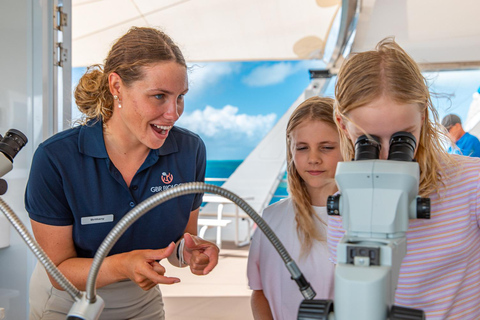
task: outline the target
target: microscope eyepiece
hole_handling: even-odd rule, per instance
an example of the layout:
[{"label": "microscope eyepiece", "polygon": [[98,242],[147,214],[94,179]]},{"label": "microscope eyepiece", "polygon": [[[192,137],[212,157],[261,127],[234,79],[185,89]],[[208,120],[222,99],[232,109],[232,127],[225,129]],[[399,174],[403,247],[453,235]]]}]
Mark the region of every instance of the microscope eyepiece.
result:
[{"label": "microscope eyepiece", "polygon": [[[416,143],[415,137],[410,132],[396,132],[391,136],[389,149],[388,160],[403,161],[411,161],[413,160]],[[362,135],[357,140],[355,144],[355,161],[362,160],[375,160],[379,158],[381,147],[380,139],[373,135]]]},{"label": "microscope eyepiece", "polygon": [[405,161],[412,161],[414,156],[414,152],[416,145],[416,140],[412,133],[406,132],[398,132],[393,134],[390,140],[390,144],[389,151],[388,160]]},{"label": "microscope eyepiece", "polygon": [[17,153],[25,146],[28,141],[27,137],[23,133],[18,130],[14,129],[10,129],[3,137],[0,134],[0,151],[12,162]]},{"label": "microscope eyepiece", "polygon": [[357,140],[355,144],[355,161],[362,160],[372,160],[379,159],[379,157],[381,146],[380,142],[378,137],[372,135],[366,136],[368,135],[361,135]]}]

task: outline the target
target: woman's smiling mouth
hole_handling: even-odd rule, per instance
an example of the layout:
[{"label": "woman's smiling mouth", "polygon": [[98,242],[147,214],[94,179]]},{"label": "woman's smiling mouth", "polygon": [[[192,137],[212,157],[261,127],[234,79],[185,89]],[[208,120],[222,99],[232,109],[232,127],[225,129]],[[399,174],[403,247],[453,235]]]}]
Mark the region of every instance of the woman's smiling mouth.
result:
[{"label": "woman's smiling mouth", "polygon": [[152,124],[153,129],[158,133],[164,135],[173,127],[171,126],[162,126],[154,124]]}]

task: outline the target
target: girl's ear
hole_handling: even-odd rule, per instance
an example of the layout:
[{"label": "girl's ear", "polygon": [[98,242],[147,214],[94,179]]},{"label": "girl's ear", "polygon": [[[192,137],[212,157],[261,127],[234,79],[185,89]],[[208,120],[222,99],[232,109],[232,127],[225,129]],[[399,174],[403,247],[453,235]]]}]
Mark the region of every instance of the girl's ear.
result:
[{"label": "girl's ear", "polygon": [[348,131],[346,127],[346,124],[344,119],[337,113],[335,113],[335,115],[336,121],[338,125],[340,130],[342,130],[349,139],[350,137]]}]

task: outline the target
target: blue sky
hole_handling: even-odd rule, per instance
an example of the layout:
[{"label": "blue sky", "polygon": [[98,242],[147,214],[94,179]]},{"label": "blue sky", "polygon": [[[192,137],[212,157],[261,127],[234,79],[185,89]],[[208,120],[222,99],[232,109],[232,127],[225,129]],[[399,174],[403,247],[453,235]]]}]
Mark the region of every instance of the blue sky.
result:
[{"label": "blue sky", "polygon": [[[261,62],[216,62],[191,64],[189,72],[189,84],[190,90],[186,97],[185,112],[176,124],[185,127],[199,134],[207,145],[207,159],[212,160],[242,160],[248,155],[309,84],[309,69],[323,68],[324,64],[320,61],[266,61]],[[441,117],[449,113],[456,113],[465,122],[473,94],[480,86],[480,69],[472,71],[455,71],[425,74],[431,85],[431,91],[437,93],[439,97],[434,96],[433,101]],[[76,84],[84,69],[79,67],[73,71],[73,84]],[[333,87],[326,95],[333,96]]]},{"label": "blue sky", "polygon": [[190,91],[186,97],[186,111],[177,123],[188,128],[201,135],[207,146],[207,158],[220,160],[231,159],[244,159],[293,103],[308,85],[310,80],[308,70],[322,65],[320,61],[309,62],[291,61],[293,62],[258,62],[206,63],[194,65],[190,71]]}]

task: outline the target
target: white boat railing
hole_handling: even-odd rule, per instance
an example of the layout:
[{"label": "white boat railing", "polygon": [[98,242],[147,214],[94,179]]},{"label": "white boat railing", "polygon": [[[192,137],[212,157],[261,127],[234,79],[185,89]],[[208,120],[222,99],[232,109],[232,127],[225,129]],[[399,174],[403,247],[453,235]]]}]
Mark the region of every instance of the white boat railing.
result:
[{"label": "white boat railing", "polygon": [[[234,205],[230,200],[217,196],[209,194],[205,194],[203,198],[203,205],[208,203],[217,204],[216,210],[201,210],[198,221],[199,231],[199,236],[204,237],[206,231],[210,228],[216,228],[216,242],[217,246],[221,247],[222,239],[222,228],[227,227],[232,222],[234,222],[234,244],[240,247],[249,244],[254,228],[254,223],[249,216],[240,210],[236,205],[233,212],[224,210],[226,205]],[[240,233],[239,229],[240,221],[244,221],[247,222],[246,233],[245,239],[240,240]],[[215,184],[215,182],[224,182],[228,180],[228,178],[219,178],[211,177],[205,178],[205,182]],[[273,194],[271,202],[275,202],[287,197],[289,195]],[[254,195],[249,195],[241,197],[248,201],[254,200]],[[285,183],[287,179],[282,179],[279,183]]]}]

